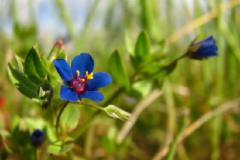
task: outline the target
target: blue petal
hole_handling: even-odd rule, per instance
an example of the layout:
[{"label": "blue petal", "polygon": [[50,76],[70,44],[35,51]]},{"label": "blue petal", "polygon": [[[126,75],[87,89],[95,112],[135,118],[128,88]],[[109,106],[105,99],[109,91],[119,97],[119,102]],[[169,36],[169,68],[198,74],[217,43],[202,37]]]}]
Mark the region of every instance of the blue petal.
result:
[{"label": "blue petal", "polygon": [[71,67],[73,76],[76,77],[77,75],[76,76],[76,71],[79,70],[80,72],[80,76],[83,77],[85,76],[85,72],[88,71],[89,73],[93,71],[94,65],[94,63],[93,59],[90,54],[86,53],[81,53],[81,54],[75,57],[74,58],[72,61]]},{"label": "blue petal", "polygon": [[57,59],[55,60],[54,61],[54,65],[59,74],[63,80],[67,82],[67,81],[71,81],[72,79],[72,74],[71,69],[67,62],[63,59]]},{"label": "blue petal", "polygon": [[92,100],[98,102],[102,101],[104,98],[104,97],[100,92],[96,91],[87,91],[80,95],[80,98],[87,98]]},{"label": "blue petal", "polygon": [[88,81],[88,85],[87,89],[90,91],[97,90],[97,89],[105,86],[111,83],[112,81],[112,80],[111,76],[107,73],[103,72],[98,72],[94,73],[93,79]]},{"label": "blue petal", "polygon": [[66,86],[61,86],[60,95],[61,99],[64,100],[70,101],[73,102],[77,101],[79,99],[77,93],[73,91],[73,90]]},{"label": "blue petal", "polygon": [[202,43],[215,43],[215,40],[213,36],[210,36],[206,38],[199,42]]},{"label": "blue petal", "polygon": [[214,47],[216,50],[217,48],[215,39],[211,36],[203,40],[198,43],[200,46],[205,48],[206,47]]},{"label": "blue petal", "polygon": [[195,52],[197,53],[193,54],[196,56],[217,56],[217,49],[214,47],[205,47],[207,48],[202,48]]}]

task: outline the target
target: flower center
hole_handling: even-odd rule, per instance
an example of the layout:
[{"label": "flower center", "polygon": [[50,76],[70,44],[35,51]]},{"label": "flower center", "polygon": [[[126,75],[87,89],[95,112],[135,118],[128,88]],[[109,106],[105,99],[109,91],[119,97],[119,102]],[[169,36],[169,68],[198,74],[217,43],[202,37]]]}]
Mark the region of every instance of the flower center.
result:
[{"label": "flower center", "polygon": [[69,83],[69,87],[73,90],[78,94],[80,94],[84,93],[87,89],[87,81],[91,79],[93,79],[93,73],[90,73],[90,74],[86,71],[85,77],[83,78],[80,77],[80,73],[81,72],[77,71],[77,77],[74,79]]},{"label": "flower center", "polygon": [[71,81],[69,87],[79,94],[83,93],[83,91],[84,93],[87,87],[87,82],[85,78],[78,78],[77,76],[77,78]]}]

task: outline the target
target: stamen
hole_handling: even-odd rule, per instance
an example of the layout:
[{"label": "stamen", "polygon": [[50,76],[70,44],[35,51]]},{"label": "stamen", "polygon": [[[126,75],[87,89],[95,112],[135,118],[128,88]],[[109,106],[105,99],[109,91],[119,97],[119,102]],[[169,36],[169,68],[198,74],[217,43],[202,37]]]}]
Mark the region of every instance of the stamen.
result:
[{"label": "stamen", "polygon": [[87,70],[85,76],[87,80],[89,80],[93,79],[93,74],[94,76],[93,72],[90,73],[89,74]]},{"label": "stamen", "polygon": [[81,78],[80,80],[81,82],[85,82],[86,81],[85,78]]},{"label": "stamen", "polygon": [[76,71],[77,77],[80,77],[80,71],[78,70]]}]

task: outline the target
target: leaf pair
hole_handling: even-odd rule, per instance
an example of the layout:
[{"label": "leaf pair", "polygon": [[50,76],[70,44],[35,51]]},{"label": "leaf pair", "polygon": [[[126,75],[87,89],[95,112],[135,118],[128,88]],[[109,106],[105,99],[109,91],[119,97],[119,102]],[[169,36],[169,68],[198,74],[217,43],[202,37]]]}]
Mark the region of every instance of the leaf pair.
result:
[{"label": "leaf pair", "polygon": [[[47,74],[47,70],[43,62],[40,58],[38,53],[35,47],[33,47],[28,53],[23,64],[22,63],[17,57],[17,64],[19,65],[15,65],[11,63],[9,63],[8,70],[8,74],[11,81],[18,89],[21,93],[30,98],[39,98],[40,89],[42,86],[44,90],[45,81]],[[23,66],[23,71],[21,71],[21,67],[19,66]]]}]

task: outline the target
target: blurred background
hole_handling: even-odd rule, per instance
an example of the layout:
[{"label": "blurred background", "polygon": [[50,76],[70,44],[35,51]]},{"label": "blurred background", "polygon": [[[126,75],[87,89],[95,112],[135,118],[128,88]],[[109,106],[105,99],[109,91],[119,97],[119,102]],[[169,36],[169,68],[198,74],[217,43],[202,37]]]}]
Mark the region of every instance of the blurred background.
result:
[{"label": "blurred background", "polygon": [[[34,126],[34,122],[43,123],[41,115],[42,109],[38,105],[21,95],[10,82],[7,75],[7,65],[15,55],[24,58],[31,47],[36,44],[39,46],[42,56],[47,56],[57,40],[61,39],[64,43],[64,47],[69,60],[75,55],[81,52],[88,52],[92,54],[95,60],[97,70],[101,71],[110,69],[106,62],[115,49],[119,50],[124,65],[129,76],[134,70],[130,63],[130,57],[133,53],[135,42],[139,33],[144,30],[149,35],[151,42],[151,51],[160,57],[176,57],[184,53],[191,42],[195,37],[204,38],[211,35],[215,36],[219,50],[219,57],[198,61],[182,60],[172,74],[164,80],[163,85],[157,88],[154,82],[138,83],[133,85],[131,92],[123,92],[114,99],[112,103],[130,112],[134,111],[140,102],[149,101],[148,96],[157,89],[164,92],[152,101],[137,118],[136,122],[124,142],[119,145],[115,141],[121,130],[124,122],[111,119],[103,115],[99,116],[97,120],[76,144],[71,152],[73,153],[72,159],[135,159],[139,160],[160,159],[158,153],[173,140],[179,129],[180,125],[179,119],[183,117],[189,123],[193,122],[205,113],[226,103],[238,100],[240,93],[240,17],[240,0],[132,0],[15,0],[0,0],[0,125],[0,156],[12,159],[24,159],[24,150],[18,149],[14,152],[10,152],[6,141],[10,141],[12,146],[18,147],[28,142],[18,142],[14,140],[5,140],[8,131],[12,134],[11,129],[16,123],[21,124],[23,130],[29,131],[28,127]],[[188,160],[195,160],[212,159],[235,160],[239,159],[240,147],[240,110],[236,110],[218,116],[207,122],[177,146],[175,159]],[[104,90],[104,94],[108,97],[116,88],[113,84]],[[94,112],[78,110],[80,119],[87,119],[84,113]],[[63,155],[57,158],[52,155],[51,159],[71,159],[67,156]]]}]

